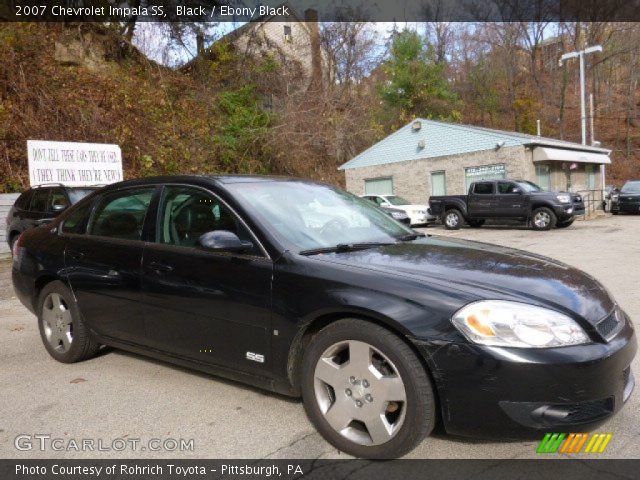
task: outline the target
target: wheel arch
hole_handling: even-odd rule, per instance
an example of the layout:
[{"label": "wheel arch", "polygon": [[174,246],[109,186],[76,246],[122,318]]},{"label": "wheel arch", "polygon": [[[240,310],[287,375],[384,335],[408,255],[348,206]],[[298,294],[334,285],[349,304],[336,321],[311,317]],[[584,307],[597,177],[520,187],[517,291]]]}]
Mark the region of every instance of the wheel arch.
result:
[{"label": "wheel arch", "polygon": [[436,403],[437,423],[442,417],[438,387],[431,368],[420,353],[417,347],[410,339],[411,334],[402,324],[390,318],[373,312],[343,310],[319,314],[306,323],[297,333],[290,347],[287,366],[287,375],[293,391],[296,396],[300,396],[300,370],[305,350],[317,332],[330,324],[343,319],[352,318],[370,322],[392,332],[406,344],[416,356],[427,374],[431,382]]},{"label": "wheel arch", "polygon": [[35,279],[34,285],[32,303],[34,311],[36,311],[38,307],[37,303],[41,293],[44,288],[50,283],[54,281],[60,281],[68,286],[67,282],[63,279],[58,276],[53,274],[49,272],[44,272]]}]

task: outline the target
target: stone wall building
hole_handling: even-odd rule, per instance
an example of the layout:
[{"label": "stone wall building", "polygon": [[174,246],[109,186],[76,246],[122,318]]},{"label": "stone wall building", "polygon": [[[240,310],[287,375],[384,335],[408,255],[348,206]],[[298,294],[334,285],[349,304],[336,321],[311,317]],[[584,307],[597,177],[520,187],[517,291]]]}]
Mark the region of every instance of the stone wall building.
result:
[{"label": "stone wall building", "polygon": [[610,150],[544,137],[422,119],[416,119],[355,157],[339,168],[345,171],[347,190],[357,195],[370,194],[396,194],[416,203],[425,203],[431,195],[450,195],[465,194],[471,181],[503,178],[529,180],[548,190],[562,190],[580,193],[598,209],[601,202],[604,183],[605,165],[610,164]]}]

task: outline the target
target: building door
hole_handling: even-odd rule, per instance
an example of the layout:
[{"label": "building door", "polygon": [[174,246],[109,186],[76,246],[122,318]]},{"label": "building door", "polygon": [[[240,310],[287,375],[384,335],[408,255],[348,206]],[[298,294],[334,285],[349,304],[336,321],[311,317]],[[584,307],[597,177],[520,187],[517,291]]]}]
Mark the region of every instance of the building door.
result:
[{"label": "building door", "polygon": [[437,172],[431,172],[431,196],[441,196],[446,195],[446,177],[444,171]]},{"label": "building door", "polygon": [[537,183],[542,189],[546,191],[550,191],[551,189],[550,173],[550,169],[549,165],[536,165],[536,173]]},{"label": "building door", "polygon": [[386,177],[388,178],[381,178],[365,180],[365,194],[370,195],[393,195],[393,182],[392,178]]},{"label": "building door", "polygon": [[595,190],[596,188],[596,170],[594,165],[587,164],[585,167],[586,172],[587,176],[587,189],[590,190]]}]

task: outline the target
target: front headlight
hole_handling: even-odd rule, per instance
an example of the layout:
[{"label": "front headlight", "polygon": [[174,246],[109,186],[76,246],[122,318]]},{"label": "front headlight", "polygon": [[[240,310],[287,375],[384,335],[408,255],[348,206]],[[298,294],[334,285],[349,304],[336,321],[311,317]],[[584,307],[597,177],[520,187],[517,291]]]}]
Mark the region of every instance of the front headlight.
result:
[{"label": "front headlight", "polygon": [[611,195],[612,202],[613,201],[617,201],[619,200],[619,196],[618,194],[615,194]]},{"label": "front headlight", "polygon": [[566,194],[560,194],[556,197],[560,203],[570,203],[571,199],[570,195]]},{"label": "front headlight", "polygon": [[453,324],[471,341],[482,345],[527,348],[539,348],[565,346],[587,343],[589,339],[583,329],[571,318],[553,310],[517,302],[494,300],[476,302],[465,306],[453,315],[452,320]]}]

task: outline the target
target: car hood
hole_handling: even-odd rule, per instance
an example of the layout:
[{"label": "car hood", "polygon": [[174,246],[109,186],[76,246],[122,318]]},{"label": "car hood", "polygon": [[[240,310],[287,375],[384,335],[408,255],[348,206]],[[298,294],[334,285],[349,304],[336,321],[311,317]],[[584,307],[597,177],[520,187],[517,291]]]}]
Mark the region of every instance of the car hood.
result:
[{"label": "car hood", "polygon": [[410,277],[426,284],[444,285],[453,290],[464,291],[477,299],[500,299],[516,301],[543,306],[574,316],[580,316],[593,325],[610,313],[614,306],[614,301],[603,286],[591,276],[579,270],[549,258],[518,250],[482,243],[434,236],[415,241],[363,250],[323,255],[323,260],[378,271],[382,277]]},{"label": "car hood", "polygon": [[640,193],[632,193],[618,192],[618,194],[620,198],[625,197],[631,197],[636,198],[640,197]]}]

